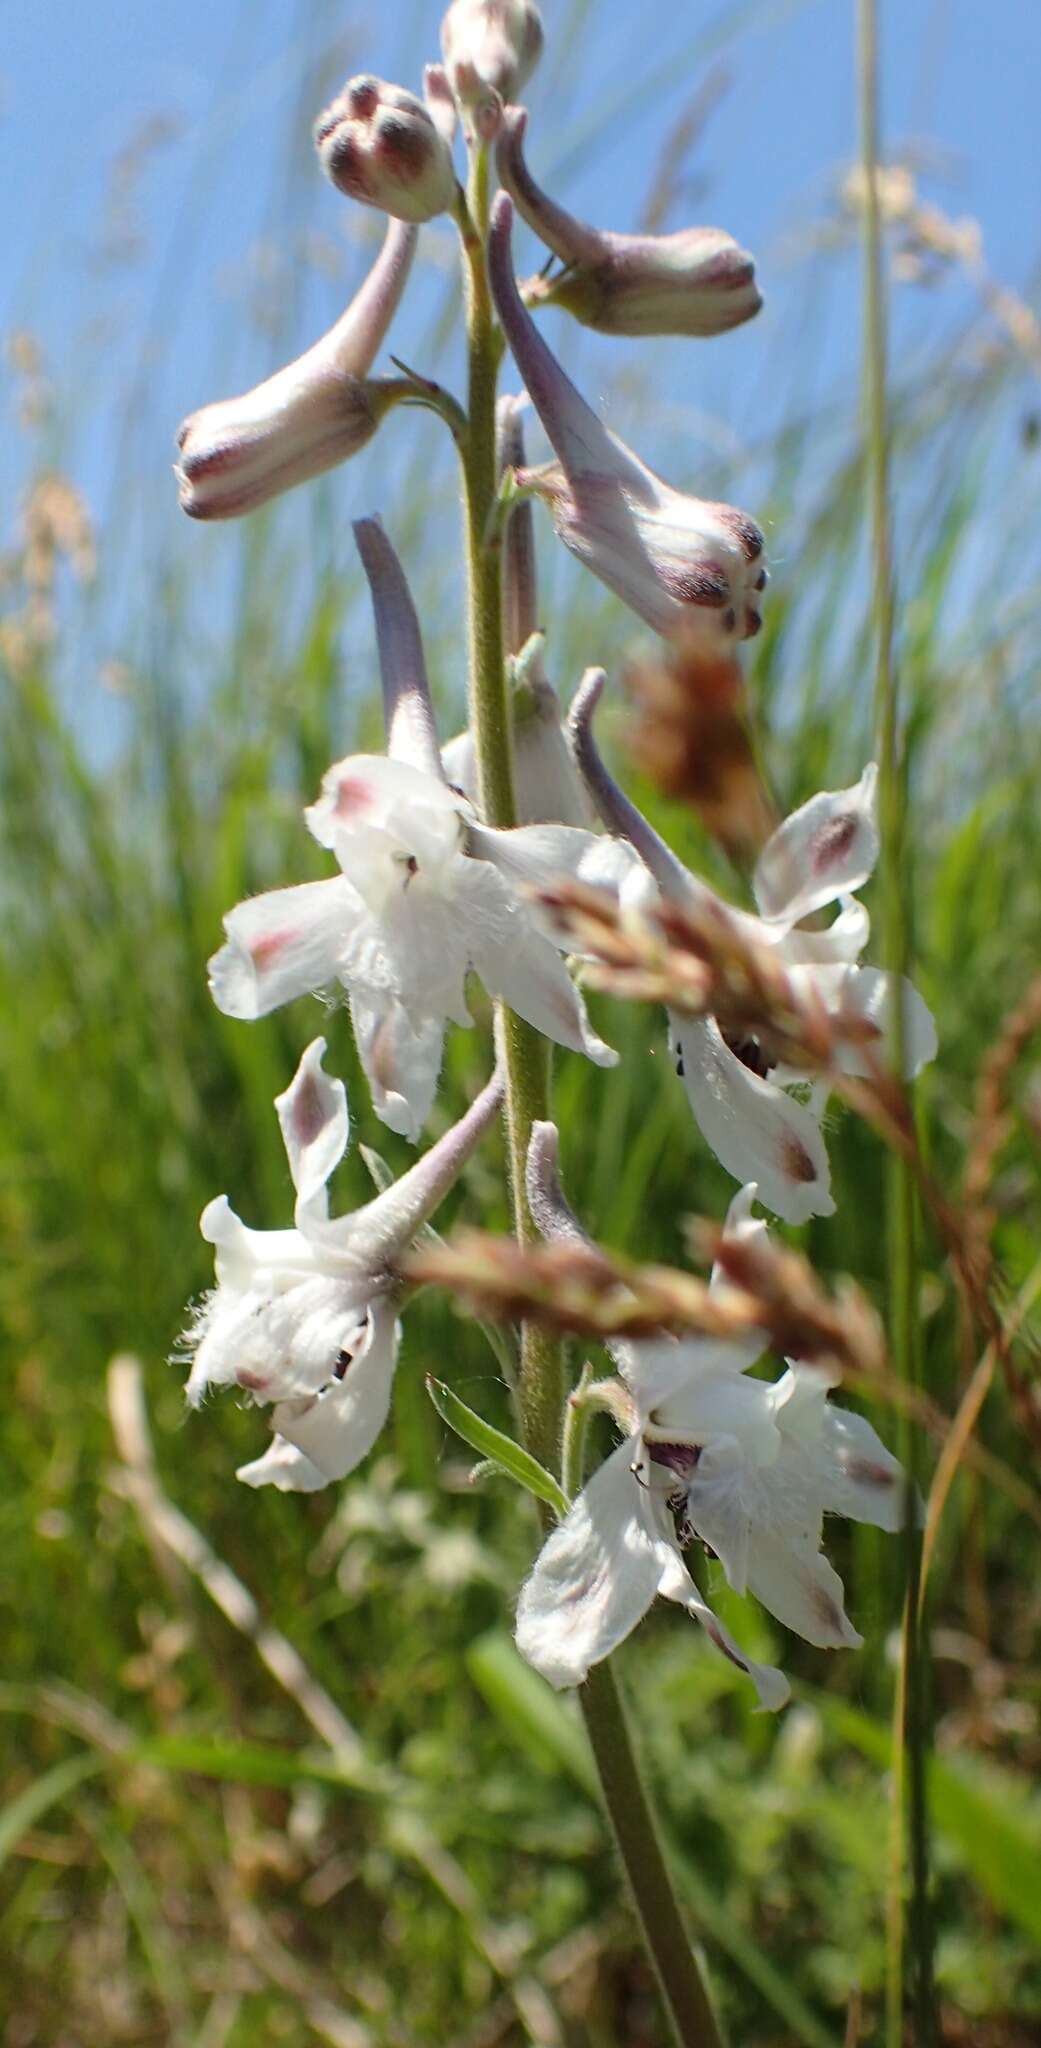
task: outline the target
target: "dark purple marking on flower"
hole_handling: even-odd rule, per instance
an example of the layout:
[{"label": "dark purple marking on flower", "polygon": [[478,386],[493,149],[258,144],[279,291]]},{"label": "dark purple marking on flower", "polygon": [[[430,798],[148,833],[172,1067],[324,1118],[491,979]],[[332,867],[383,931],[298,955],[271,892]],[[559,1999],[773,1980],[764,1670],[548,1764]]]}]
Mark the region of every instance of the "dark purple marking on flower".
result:
[{"label": "dark purple marking on flower", "polygon": [[679,602],[722,609],[727,603],[730,595],[728,578],[725,569],[720,564],[708,563],[700,566],[683,567],[665,566],[657,570],[658,579],[667,592]]},{"label": "dark purple marking on flower", "polygon": [[744,630],[744,638],[754,638],[762,628],[762,616],[755,608],[749,607],[745,611]]},{"label": "dark purple marking on flower", "polygon": [[783,1137],[781,1147],[781,1159],[782,1169],[789,1179],[808,1185],[817,1180],[817,1169],[808,1152],[799,1139],[790,1132],[786,1132]]},{"label": "dark purple marking on flower", "polygon": [[811,1606],[823,1626],[840,1638],[844,1633],[844,1618],[840,1606],[831,1594],[822,1586],[813,1580],[809,1580],[806,1587]]},{"label": "dark purple marking on flower", "polygon": [[750,1664],[725,1637],[719,1624],[712,1615],[704,1615],[700,1617],[706,1632],[717,1649],[734,1665],[746,1675],[751,1676]]},{"label": "dark purple marking on flower", "polygon": [[770,1058],[755,1035],[741,1037],[736,1033],[723,1030],[721,1034],[728,1048],[743,1066],[759,1078],[765,1080],[777,1062]]},{"label": "dark purple marking on flower", "polygon": [[394,111],[383,111],[375,125],[374,154],[398,176],[407,181],[418,178],[422,173],[431,152],[431,139],[418,122]]},{"label": "dark purple marking on flower", "polygon": [[319,1089],[313,1075],[307,1074],[293,1099],[293,1117],[295,1132],[302,1146],[306,1146],[314,1141],[324,1127],[326,1118]]},{"label": "dark purple marking on flower", "polygon": [[335,1380],[342,1381],[353,1361],[354,1353],[346,1347],[341,1347],[337,1354],[333,1369],[333,1376]]},{"label": "dark purple marking on flower", "polygon": [[734,631],[736,627],[736,611],[731,605],[724,614],[722,621],[723,628],[725,632],[729,633]]},{"label": "dark purple marking on flower", "polygon": [[869,1459],[855,1456],[840,1461],[842,1471],[853,1483],[888,1490],[896,1483],[894,1473],[887,1467]]},{"label": "dark purple marking on flower", "polygon": [[694,1444],[677,1442],[673,1443],[645,1440],[645,1446],[651,1462],[664,1467],[684,1480],[688,1479],[700,1460],[702,1446]]},{"label": "dark purple marking on flower", "polygon": [[856,812],[847,812],[829,820],[819,828],[811,843],[811,863],[815,873],[822,874],[848,853],[855,839],[858,827],[858,818]]},{"label": "dark purple marking on flower", "polygon": [[754,521],[731,506],[722,505],[713,508],[721,523],[725,525],[749,562],[755,561],[762,555],[765,543],[763,534]]},{"label": "dark purple marking on flower", "polygon": [[352,81],[345,95],[351,114],[357,118],[368,119],[375,113],[379,103],[379,81],[373,76],[365,75]]},{"label": "dark purple marking on flower", "polygon": [[767,570],[763,569],[755,580],[753,587],[757,592],[762,592],[766,588],[768,580]]}]

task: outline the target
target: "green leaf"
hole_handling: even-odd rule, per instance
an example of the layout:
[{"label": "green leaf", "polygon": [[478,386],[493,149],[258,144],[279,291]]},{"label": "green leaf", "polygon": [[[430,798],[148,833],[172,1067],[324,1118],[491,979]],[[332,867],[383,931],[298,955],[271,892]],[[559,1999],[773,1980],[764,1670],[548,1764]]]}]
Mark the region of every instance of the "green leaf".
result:
[{"label": "green leaf", "polygon": [[592,1754],[585,1732],[570,1703],[566,1703],[520,1656],[509,1637],[495,1629],[477,1640],[465,1655],[469,1675],[496,1716],[535,1760],[543,1764],[550,1762],[565,1770],[591,1799],[599,1805],[598,1782]]},{"label": "green leaf", "polygon": [[561,1520],[567,1514],[569,1503],[560,1485],[540,1463],[512,1439],[483,1420],[460,1399],[446,1384],[428,1374],[426,1382],[428,1392],[439,1414],[458,1435],[485,1458],[492,1460],[519,1486],[550,1505]]}]

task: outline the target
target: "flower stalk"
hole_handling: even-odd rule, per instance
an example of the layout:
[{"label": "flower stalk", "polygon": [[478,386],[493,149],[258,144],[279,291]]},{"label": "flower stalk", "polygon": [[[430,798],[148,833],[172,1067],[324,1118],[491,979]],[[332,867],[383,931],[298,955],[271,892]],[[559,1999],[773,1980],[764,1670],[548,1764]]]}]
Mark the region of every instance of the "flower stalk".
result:
[{"label": "flower stalk", "polygon": [[[486,251],[489,211],[488,146],[473,139],[468,197],[455,207],[465,261],[468,377],[468,434],[461,448],[468,603],[469,723],[476,750],[480,808],[487,824],[506,829],[518,824],[513,778],[511,716],[503,615],[501,538],[489,542],[498,487],[496,436],[496,387],[502,349],[488,282]],[[721,2039],[699,1964],[681,1915],[639,1773],[613,1671],[602,1665],[579,1690],[609,1820],[674,2037],[681,2048],[721,2048]],[[532,1126],[549,1115],[549,1046],[537,1031],[500,1003],[496,1034],[506,1074],[506,1113],[512,1201],[517,1238],[524,1247],[539,1241],[525,1192],[525,1169]],[[528,1321],[522,1332],[519,1389],[522,1433],[528,1450],[552,1473],[560,1467],[560,1418],[564,1397],[563,1352],[560,1337]]]},{"label": "flower stalk", "polygon": [[[870,501],[875,655],[875,718],[880,761],[879,796],[882,898],[882,948],[884,965],[898,977],[907,971],[911,949],[905,889],[906,771],[902,748],[898,681],[893,652],[894,602],[889,486],[889,436],[886,393],[887,349],[879,195],[878,21],[876,0],[858,0],[858,57],[862,172],[864,179],[864,339],[863,372],[865,452]],[[904,1417],[899,1450],[908,1476],[905,1528],[906,1572],[905,1604],[893,1730],[893,1864],[888,1918],[886,2039],[889,2048],[898,2048],[904,2033],[903,1874],[906,1832],[911,1880],[909,1923],[913,1952],[912,1998],[915,2038],[925,2048],[936,2040],[933,1981],[926,1774],[929,1746],[924,1645],[919,1608],[921,1540],[914,1509],[918,1459],[916,1434],[909,1418]],[[891,1149],[886,1161],[886,1227],[890,1337],[896,1371],[911,1389],[920,1382],[919,1331],[916,1298],[916,1246],[919,1218],[912,1164],[904,1154]],[[887,1049],[892,1072],[903,1071],[904,1006],[897,1000],[887,1008]]]}]

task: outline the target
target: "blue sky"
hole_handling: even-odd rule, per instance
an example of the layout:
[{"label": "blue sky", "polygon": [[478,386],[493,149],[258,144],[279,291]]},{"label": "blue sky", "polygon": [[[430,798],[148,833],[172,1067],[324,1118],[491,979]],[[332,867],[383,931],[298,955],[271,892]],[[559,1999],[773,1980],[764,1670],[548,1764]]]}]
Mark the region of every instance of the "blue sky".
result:
[{"label": "blue sky", "polygon": [[[254,381],[329,325],[364,267],[380,221],[343,201],[317,174],[309,122],[350,71],[369,69],[413,86],[436,49],[440,7],[428,0],[361,6],[324,0],[68,0],[9,0],[0,65],[0,305],[5,330],[27,325],[41,340],[58,396],[54,443],[102,520],[135,523],[150,512],[175,558],[193,563],[215,538],[176,518],[168,465],[176,422],[195,405]],[[750,327],[710,344],[608,343],[551,314],[546,329],[590,393],[609,399],[613,424],[626,433],[629,400],[639,400],[646,452],[679,484],[695,485],[702,460],[738,458],[792,408],[835,396],[848,424],[855,419],[859,284],[856,254],[812,260],[806,236],[830,211],[836,173],[856,149],[853,0],[743,0],[738,6],[663,0],[546,0],[547,56],[530,90],[529,161],[559,197],[602,225],[633,226],[668,128],[710,77],[720,93],[693,157],[694,186],[666,224],[704,219],[727,228],[755,252],[767,307]],[[882,0],[886,146],[915,145],[926,198],[980,221],[992,272],[1028,290],[1038,258],[1041,199],[1041,9],[1022,0]],[[424,261],[392,336],[397,352],[450,376],[453,356],[434,346],[451,274],[451,238],[443,222],[424,231]],[[894,306],[894,360],[899,374],[974,309],[972,291],[955,279],[930,291],[900,291]],[[0,452],[7,521],[27,455],[7,416]]]}]

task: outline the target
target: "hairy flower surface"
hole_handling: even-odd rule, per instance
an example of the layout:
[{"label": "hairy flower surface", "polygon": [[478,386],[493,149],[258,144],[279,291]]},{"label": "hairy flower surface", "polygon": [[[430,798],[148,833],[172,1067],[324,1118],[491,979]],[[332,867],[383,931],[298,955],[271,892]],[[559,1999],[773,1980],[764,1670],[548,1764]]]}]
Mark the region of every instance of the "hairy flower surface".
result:
[{"label": "hairy flower surface", "polygon": [[755,634],[762,623],[758,600],[766,582],[762,532],[747,515],[728,505],[702,501],[670,487],[605,427],[571,383],[534,324],[518,293],[511,257],[512,201],[500,192],[493,207],[489,247],[489,274],[497,309],[518,367],[558,460],[540,469],[521,472],[520,481],[546,502],[563,544],[654,629],[666,636],[680,630],[718,647]]},{"label": "hairy flower surface", "polygon": [[342,873],[335,878],[271,892],[241,903],[224,919],[228,942],[210,961],[210,983],[217,1006],[227,1015],[254,1020],[299,995],[339,983],[349,992],[354,1030],[377,1113],[391,1128],[416,1139],[430,1111],[439,1074],[446,1021],[470,1025],[464,983],[472,968],[487,988],[556,1043],[584,1052],[601,1066],[615,1063],[616,1055],[596,1036],[558,950],[544,932],[524,892],[559,871],[595,880],[618,870],[612,845],[579,829],[543,824],[502,832],[479,825],[467,800],[444,781],[415,616],[399,564],[376,521],[365,521],[356,530],[375,599],[390,757],[350,756],[327,771],[319,799],[304,812],[313,836],[336,856]]},{"label": "hairy flower surface", "polygon": [[482,103],[493,94],[504,103],[514,100],[535,69],[543,47],[543,31],[540,13],[532,0],[453,0],[441,23],[441,45],[445,66],[455,96],[471,121],[480,114]]},{"label": "hairy flower surface", "polygon": [[429,105],[407,89],[368,75],[352,78],[315,124],[314,136],[323,171],[345,196],[375,207],[403,221],[419,224],[453,207],[457,186],[440,94]]},{"label": "hairy flower surface", "polygon": [[527,111],[513,106],[504,113],[497,144],[499,178],[525,221],[564,264],[563,273],[535,278],[524,287],[528,302],[560,305],[587,326],[608,334],[633,337],[667,334],[706,337],[726,332],[754,316],[762,305],[752,257],[722,230],[697,226],[668,234],[628,234],[598,230],[574,218],[538,186],[522,153]]},{"label": "hairy flower surface", "polygon": [[206,405],[184,421],[178,433],[179,459],[175,470],[181,507],[193,518],[204,520],[240,516],[350,457],[373,436],[389,401],[387,386],[366,378],[399,303],[410,271],[417,231],[392,220],[376,263],[356,296],[334,327],[299,359],[244,395]]},{"label": "hairy flower surface", "polygon": [[[592,671],[576,698],[572,721],[576,755],[592,798],[609,828],[629,838],[646,871],[622,880],[622,901],[646,909],[662,896],[679,904],[706,905],[756,942],[772,948],[796,992],[819,1003],[826,1016],[856,1026],[837,1054],[842,1069],[852,1074],[870,1073],[869,1054],[855,1039],[873,1028],[882,1043],[893,978],[877,968],[856,965],[869,936],[869,915],[853,893],[870,877],[880,845],[875,814],[877,771],[871,764],[850,790],[819,793],[789,816],[767,841],[753,872],[757,917],[725,905],[681,864],[610,777],[592,738],[592,717],[603,687],[603,671]],[[693,1017],[669,1011],[670,1042],[696,1121],[719,1160],[738,1181],[756,1181],[762,1202],[792,1224],[835,1211],[821,1125],[828,1094],[827,1081],[815,1082],[801,1101],[787,1091],[805,1080],[805,1074],[779,1065],[767,1038],[728,1039],[713,1016]],[[936,1036],[931,1013],[909,981],[902,981],[904,1070],[910,1077],[936,1055]],[[807,927],[803,921],[835,900],[840,912],[828,928]]]},{"label": "hairy flower surface", "polygon": [[234,1385],[273,1407],[273,1441],[265,1454],[240,1469],[237,1476],[254,1487],[270,1483],[284,1491],[312,1491],[345,1476],[367,1455],[387,1416],[400,1333],[393,1296],[392,1266],[448,1190],[502,1102],[502,1083],[496,1075],[465,1114],[402,1178],[358,1211],[331,1219],[326,1184],[348,1146],[349,1122],[344,1084],[323,1071],[324,1040],[318,1037],[304,1052],[293,1083],[275,1102],[296,1194],[294,1228],[267,1232],[248,1229],[222,1194],[208,1205],[201,1218],[201,1233],[215,1248],[216,1287],[204,1300],[184,1341],[192,1360],[187,1396],[196,1407],[212,1386]]},{"label": "hairy flower surface", "polygon": [[[901,1525],[904,1495],[901,1469],[867,1422],[828,1403],[831,1376],[819,1367],[792,1362],[774,1384],[745,1377],[764,1349],[760,1334],[740,1341],[666,1339],[612,1346],[630,1402],[632,1430],[595,1473],[545,1545],[519,1595],[516,1638],[522,1654],[557,1688],[576,1685],[626,1638],[659,1594],[682,1605],[726,1656],[752,1679],[764,1708],[783,1707],[790,1691],[782,1672],[744,1656],[695,1585],[682,1554],[697,1540],[717,1558],[735,1591],[750,1591],[783,1625],[819,1647],[858,1647],[862,1640],[846,1617],[842,1583],[819,1549],[825,1511],[895,1530]],[[543,1229],[564,1236],[577,1228],[555,1185],[555,1131],[543,1124],[534,1130],[528,1176],[534,1213]],[[751,1217],[754,1185],[733,1199],[724,1232],[727,1239],[762,1236],[766,1227]],[[711,1286],[727,1284],[717,1266]]]}]

